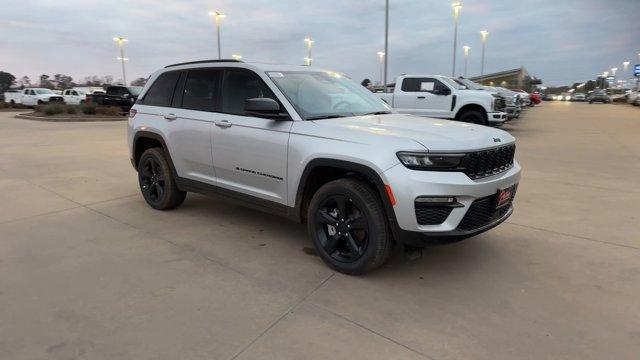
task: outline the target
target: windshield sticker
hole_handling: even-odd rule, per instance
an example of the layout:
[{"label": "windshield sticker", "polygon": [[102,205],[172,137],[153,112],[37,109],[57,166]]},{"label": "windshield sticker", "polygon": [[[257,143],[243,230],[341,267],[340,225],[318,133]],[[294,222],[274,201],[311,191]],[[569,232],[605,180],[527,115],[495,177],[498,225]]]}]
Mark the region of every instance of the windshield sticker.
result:
[{"label": "windshield sticker", "polygon": [[271,77],[276,77],[280,78],[284,77],[284,74],[280,72],[268,72],[268,75]]}]

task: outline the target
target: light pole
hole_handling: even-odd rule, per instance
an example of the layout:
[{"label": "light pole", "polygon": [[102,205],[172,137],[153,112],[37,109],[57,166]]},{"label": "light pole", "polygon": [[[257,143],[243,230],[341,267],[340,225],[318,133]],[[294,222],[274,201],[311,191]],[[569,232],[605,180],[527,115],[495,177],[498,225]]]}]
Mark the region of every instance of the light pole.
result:
[{"label": "light pole", "polygon": [[124,44],[128,41],[126,38],[119,36],[118,37],[114,37],[113,39],[117,44],[120,50],[120,55],[117,59],[121,61],[122,71],[123,81],[123,85],[127,86],[125,67],[125,63],[128,59],[124,57],[124,52],[123,48]]},{"label": "light pole", "polygon": [[481,69],[480,85],[481,84],[483,84],[484,69],[485,61],[485,52],[486,44],[489,32],[486,30],[482,30],[480,31],[482,43]]},{"label": "light pole", "polygon": [[238,54],[233,54],[231,55],[233,59],[240,61],[242,58],[242,56]]},{"label": "light pole", "polygon": [[467,77],[468,63],[468,59],[470,48],[471,47],[466,45],[464,46],[463,46],[465,62],[464,67],[464,75],[465,79]]},{"label": "light pole", "polygon": [[389,0],[385,0],[385,44],[384,51],[385,55],[384,60],[384,75],[383,82],[385,93],[387,90],[387,82],[388,60],[388,44],[389,22]]},{"label": "light pole", "polygon": [[378,58],[379,56],[380,70],[380,82],[382,86],[382,84],[384,80],[384,63],[385,53],[380,51],[381,52],[377,52]]},{"label": "light pole", "polygon": [[315,42],[311,37],[307,36],[304,40],[307,45],[307,56],[305,59],[306,62],[306,66],[311,66],[312,62],[312,47]]},{"label": "light pole", "polygon": [[453,52],[452,76],[453,77],[455,77],[456,62],[457,44],[457,40],[458,24],[459,14],[462,7],[462,3],[460,2],[455,2],[451,4],[453,8],[454,12],[454,29]]},{"label": "light pole", "polygon": [[226,15],[218,11],[212,11],[208,14],[213,17],[214,17],[217,33],[217,41],[218,55],[218,59],[221,59],[221,47],[220,28],[220,24],[222,20],[222,19],[226,18]]},{"label": "light pole", "polygon": [[628,70],[630,63],[630,61],[625,61],[623,62],[624,72],[626,73]]}]

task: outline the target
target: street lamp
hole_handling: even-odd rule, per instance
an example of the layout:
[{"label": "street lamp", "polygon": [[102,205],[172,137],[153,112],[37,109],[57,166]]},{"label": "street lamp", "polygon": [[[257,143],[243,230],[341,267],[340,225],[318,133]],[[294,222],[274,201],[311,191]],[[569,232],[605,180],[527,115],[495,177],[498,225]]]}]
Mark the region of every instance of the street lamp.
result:
[{"label": "street lamp", "polygon": [[463,46],[465,62],[464,67],[464,76],[466,79],[467,75],[468,63],[468,59],[470,48],[471,47],[466,45],[464,46]]},{"label": "street lamp", "polygon": [[459,15],[460,11],[462,7],[462,3],[460,2],[455,2],[451,4],[454,11],[454,29],[453,52],[452,76],[453,78],[455,75],[456,64],[457,42],[458,23]]},{"label": "street lamp", "polygon": [[384,80],[383,78],[384,76],[384,63],[385,53],[380,51],[381,52],[377,52],[377,54],[379,58],[380,66],[380,80],[381,86]]},{"label": "street lamp", "polygon": [[305,58],[306,64],[306,66],[311,66],[312,60],[312,48],[314,42],[316,42],[310,38],[312,37],[307,36],[304,40],[307,45],[307,57]]},{"label": "street lamp", "polygon": [[480,31],[482,43],[481,72],[480,83],[483,84],[484,69],[485,61],[485,52],[486,44],[489,33],[487,30],[482,30]]},{"label": "street lamp", "polygon": [[233,54],[231,55],[233,59],[240,61],[242,58],[242,56],[238,54]]},{"label": "street lamp", "polygon": [[220,29],[220,24],[222,20],[222,19],[226,18],[226,15],[218,11],[212,11],[208,14],[213,17],[214,17],[217,33],[217,39],[218,55],[218,59],[221,59],[221,50]]},{"label": "street lamp", "polygon": [[614,68],[616,67],[612,68],[611,69],[612,76],[614,76],[615,78],[616,73],[618,69],[619,68]]},{"label": "street lamp", "polygon": [[628,70],[629,64],[630,66],[630,61],[624,61],[623,63],[624,69],[625,74]]},{"label": "street lamp", "polygon": [[387,89],[387,82],[388,60],[388,44],[389,22],[389,0],[385,0],[385,44],[384,51],[385,55],[384,62],[384,81],[383,79],[384,86],[384,90],[386,93]]},{"label": "street lamp", "polygon": [[121,61],[122,71],[123,81],[123,85],[127,86],[125,67],[125,62],[129,59],[125,58],[123,48],[124,44],[128,41],[126,38],[119,36],[118,37],[114,37],[113,39],[117,44],[120,50],[120,55],[117,59]]}]

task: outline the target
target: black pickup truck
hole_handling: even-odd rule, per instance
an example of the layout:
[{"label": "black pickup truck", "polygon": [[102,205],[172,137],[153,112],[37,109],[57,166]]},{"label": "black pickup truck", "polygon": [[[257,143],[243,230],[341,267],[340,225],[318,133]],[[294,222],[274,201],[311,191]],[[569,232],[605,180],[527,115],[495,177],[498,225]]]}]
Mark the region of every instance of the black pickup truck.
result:
[{"label": "black pickup truck", "polygon": [[132,107],[143,88],[136,86],[108,86],[106,89],[106,93],[100,94],[88,94],[85,103],[94,103],[103,106],[115,106],[119,107],[126,112]]}]

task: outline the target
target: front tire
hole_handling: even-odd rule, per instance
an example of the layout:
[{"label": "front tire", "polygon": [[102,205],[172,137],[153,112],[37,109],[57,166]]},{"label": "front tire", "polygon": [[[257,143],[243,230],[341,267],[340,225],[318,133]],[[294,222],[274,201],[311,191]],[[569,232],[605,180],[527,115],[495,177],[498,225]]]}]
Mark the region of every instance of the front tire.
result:
[{"label": "front tire", "polygon": [[171,169],[166,158],[161,148],[150,148],[143,153],[138,164],[138,172],[139,184],[143,197],[148,204],[155,209],[160,210],[165,210],[172,209],[182,204],[186,197],[186,192],[179,190],[173,177]]},{"label": "front tire", "polygon": [[463,122],[473,123],[481,125],[488,125],[488,122],[485,116],[482,112],[474,110],[469,110],[471,111],[466,111],[462,114],[460,115],[459,120]]},{"label": "front tire", "polygon": [[378,195],[367,183],[354,179],[344,178],[330,182],[322,186],[314,195],[310,203],[308,211],[308,232],[320,257],[330,267],[340,272],[353,275],[366,273],[375,269],[385,263],[390,254],[392,246],[392,237],[386,221],[383,205]]}]

